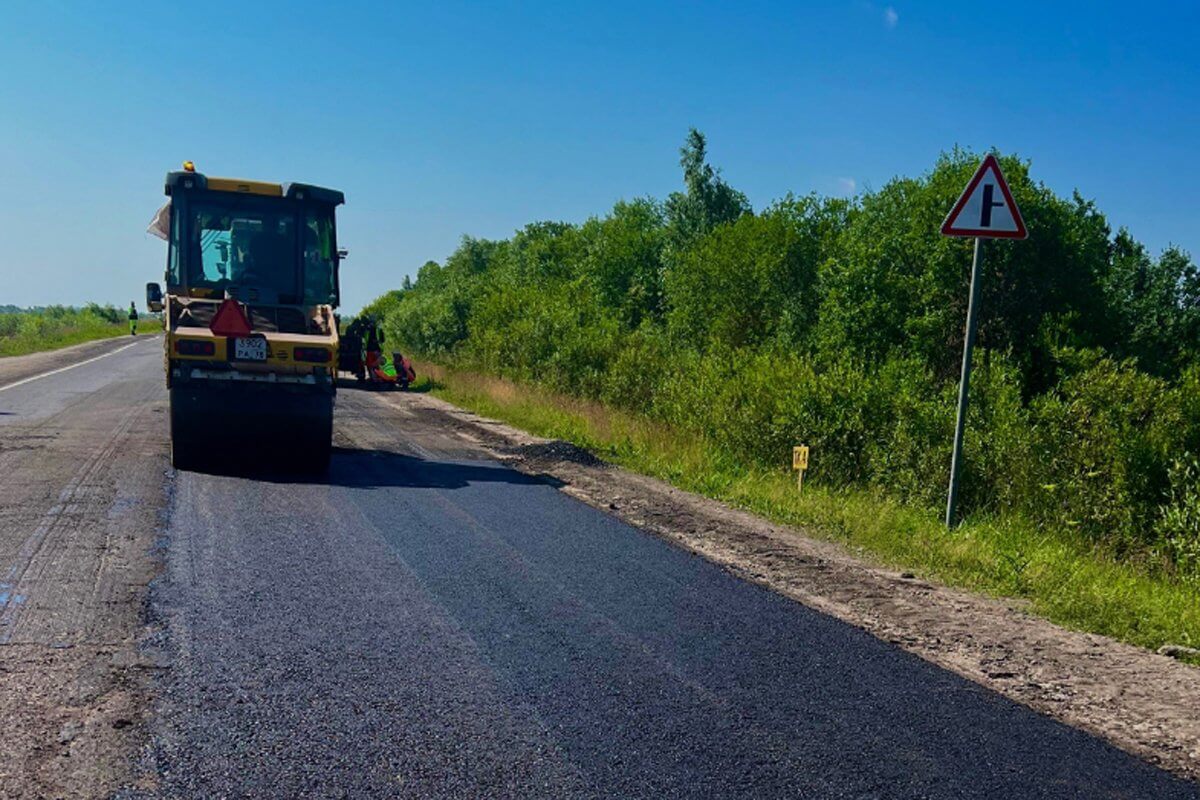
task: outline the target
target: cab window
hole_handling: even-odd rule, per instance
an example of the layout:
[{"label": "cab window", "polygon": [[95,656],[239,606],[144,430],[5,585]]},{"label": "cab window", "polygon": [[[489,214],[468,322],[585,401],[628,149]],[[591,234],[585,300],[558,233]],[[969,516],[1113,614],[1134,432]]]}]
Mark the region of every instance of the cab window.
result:
[{"label": "cab window", "polygon": [[254,295],[266,302],[294,303],[298,301],[299,274],[296,268],[296,208],[289,203],[242,195],[225,196],[214,193],[193,200],[191,204],[191,229],[190,254],[187,279],[189,288],[219,292],[232,288],[254,291]]},{"label": "cab window", "polygon": [[336,243],[333,210],[321,208],[305,209],[303,226],[304,246],[304,295],[306,304],[337,304],[336,266]]},{"label": "cab window", "polygon": [[172,203],[169,240],[168,245],[169,253],[168,260],[167,281],[168,287],[176,287],[182,284],[182,277],[180,267],[180,251],[184,226],[183,214],[177,204]]}]

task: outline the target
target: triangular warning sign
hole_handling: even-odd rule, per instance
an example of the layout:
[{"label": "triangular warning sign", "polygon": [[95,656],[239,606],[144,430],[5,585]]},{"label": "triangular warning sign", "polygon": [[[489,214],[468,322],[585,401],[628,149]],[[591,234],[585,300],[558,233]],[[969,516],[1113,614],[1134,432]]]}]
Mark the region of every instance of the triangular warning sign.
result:
[{"label": "triangular warning sign", "polygon": [[248,336],[251,332],[251,326],[239,303],[231,298],[226,298],[218,309],[210,324],[210,329],[215,335],[228,337],[233,336]]},{"label": "triangular warning sign", "polygon": [[1020,213],[994,155],[988,154],[941,226],[941,233],[946,236],[1026,239],[1028,234]]}]

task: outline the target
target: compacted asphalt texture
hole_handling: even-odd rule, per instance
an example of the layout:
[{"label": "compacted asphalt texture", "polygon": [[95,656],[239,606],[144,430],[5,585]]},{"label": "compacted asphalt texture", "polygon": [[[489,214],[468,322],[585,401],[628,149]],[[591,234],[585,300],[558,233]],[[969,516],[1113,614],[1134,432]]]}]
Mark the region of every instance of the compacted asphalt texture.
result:
[{"label": "compacted asphalt texture", "polygon": [[[143,649],[157,668],[140,780],[125,797],[548,797],[1053,798],[1195,798],[1198,789],[1073,728],[1059,724],[853,628],[751,583],[566,496],[552,481],[527,475],[485,458],[477,445],[405,409],[404,395],[345,390],[338,395],[335,456],[327,479],[313,480],[236,452],[226,470],[175,473],[163,464],[158,553],[163,566],[148,599]],[[165,407],[160,346],[148,342],[91,364],[0,392],[0,452],[7,432],[117,391],[130,404]],[[95,446],[121,447],[118,407],[111,425],[90,419]],[[138,416],[165,443],[165,413]],[[143,459],[163,459],[164,447],[144,448]],[[22,594],[48,589],[30,583]]]}]

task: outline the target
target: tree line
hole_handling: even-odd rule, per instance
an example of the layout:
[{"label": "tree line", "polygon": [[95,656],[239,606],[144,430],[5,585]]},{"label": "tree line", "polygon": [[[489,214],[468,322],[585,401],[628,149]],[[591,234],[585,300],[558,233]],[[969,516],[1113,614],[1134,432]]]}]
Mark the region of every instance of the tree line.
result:
[{"label": "tree line", "polygon": [[[792,194],[757,211],[708,161],[705,137],[693,129],[680,152],[684,187],[666,198],[626,200],[581,224],[534,222],[499,242],[467,237],[443,263],[430,262],[367,308],[394,338],[425,357],[493,372],[629,409],[701,438],[734,464],[786,466],[793,443],[812,447],[810,479],[831,486],[867,487],[932,509],[944,502],[971,261],[971,242],[941,237],[938,226],[980,161],[980,154],[958,148],[942,155],[925,176],[900,177],[851,199]],[[975,381],[965,449],[963,509],[973,514],[1012,514],[1089,541],[1119,557],[1143,559],[1189,580],[1200,579],[1200,272],[1188,254],[1173,246],[1155,255],[1077,192],[1066,199],[1030,177],[1028,161],[997,153],[1031,235],[1025,242],[991,244],[984,266]]]}]

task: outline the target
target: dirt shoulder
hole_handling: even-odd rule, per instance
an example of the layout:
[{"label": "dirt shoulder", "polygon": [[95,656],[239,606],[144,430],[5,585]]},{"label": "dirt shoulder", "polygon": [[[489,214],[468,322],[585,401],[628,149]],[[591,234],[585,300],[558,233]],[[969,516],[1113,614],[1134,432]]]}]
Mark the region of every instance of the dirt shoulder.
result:
[{"label": "dirt shoulder", "polygon": [[411,394],[387,400],[437,419],[464,438],[523,471],[549,475],[565,483],[562,490],[593,506],[721,564],[734,573],[844,621],[1049,716],[1102,737],[1122,749],[1192,781],[1200,778],[1200,669],[1105,637],[1066,630],[1003,602],[939,586],[868,564],[838,545],[809,538],[801,530],[785,527],[600,461],[569,444],[542,439],[499,422],[483,418],[428,395]]}]

